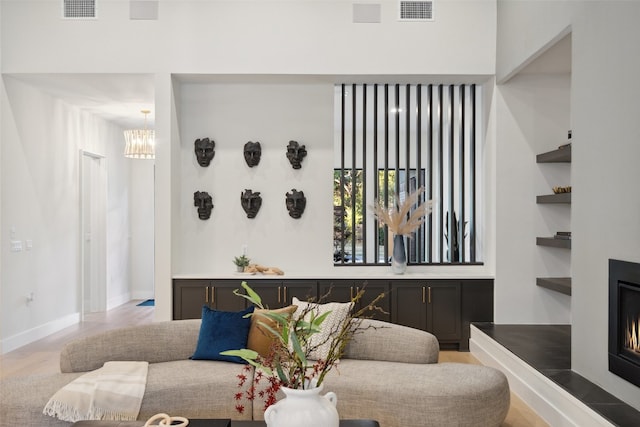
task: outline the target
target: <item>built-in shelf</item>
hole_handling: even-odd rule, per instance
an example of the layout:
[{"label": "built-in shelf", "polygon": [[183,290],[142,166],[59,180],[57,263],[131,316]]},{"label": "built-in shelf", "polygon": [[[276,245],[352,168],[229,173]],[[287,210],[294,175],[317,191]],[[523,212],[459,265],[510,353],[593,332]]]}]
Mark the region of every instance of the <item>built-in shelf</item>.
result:
[{"label": "built-in shelf", "polygon": [[571,145],[567,145],[552,151],[539,154],[536,157],[536,163],[571,163]]},{"label": "built-in shelf", "polygon": [[537,278],[536,281],[537,286],[545,288],[567,295],[571,296],[571,278],[567,277],[547,277],[545,278]]},{"label": "built-in shelf", "polygon": [[562,203],[567,204],[571,204],[571,193],[570,192],[566,193],[562,193],[545,195],[541,195],[537,196],[536,202],[539,204],[551,204],[556,203],[560,204]]},{"label": "built-in shelf", "polygon": [[[555,150],[536,155],[536,163],[571,163],[572,159],[571,143],[559,147]],[[537,286],[541,287],[570,296],[571,296],[571,277],[537,277],[536,282]],[[536,204],[571,204],[572,200],[572,196],[571,192],[554,194],[538,195],[536,198]],[[571,249],[571,239],[560,238],[551,236],[553,237],[536,237],[536,245],[542,246],[565,249]],[[558,232],[558,235],[568,234],[570,237],[570,233]]]},{"label": "built-in shelf", "polygon": [[536,244],[539,246],[545,246],[561,248],[571,249],[571,239],[560,239],[552,237],[536,237]]}]

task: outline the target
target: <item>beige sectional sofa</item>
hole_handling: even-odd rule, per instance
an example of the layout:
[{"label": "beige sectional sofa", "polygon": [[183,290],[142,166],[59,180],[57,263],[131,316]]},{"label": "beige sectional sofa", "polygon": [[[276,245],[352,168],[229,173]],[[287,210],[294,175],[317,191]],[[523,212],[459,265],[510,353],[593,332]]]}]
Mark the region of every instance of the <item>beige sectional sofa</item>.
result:
[{"label": "beige sectional sofa", "polygon": [[[366,319],[363,324],[377,326],[360,333],[348,346],[345,356],[325,380],[324,391],[334,391],[338,397],[338,411],[341,418],[377,419],[382,427],[469,426],[488,427],[501,425],[509,408],[510,397],[507,379],[500,371],[485,366],[449,363],[438,363],[439,346],[434,336],[426,332],[398,325]],[[59,389],[85,372],[99,368],[107,361],[134,360],[150,362],[146,388],[138,420],[145,420],[159,412],[194,418],[262,419],[262,403],[256,402],[241,414],[236,413],[234,394],[239,391],[236,376],[242,369],[241,365],[228,362],[190,360],[198,339],[200,320],[183,320],[156,323],[111,331],[68,343],[60,354],[60,374],[7,379],[0,384],[0,426],[15,426],[62,427],[72,424],[41,414],[46,402]]]}]

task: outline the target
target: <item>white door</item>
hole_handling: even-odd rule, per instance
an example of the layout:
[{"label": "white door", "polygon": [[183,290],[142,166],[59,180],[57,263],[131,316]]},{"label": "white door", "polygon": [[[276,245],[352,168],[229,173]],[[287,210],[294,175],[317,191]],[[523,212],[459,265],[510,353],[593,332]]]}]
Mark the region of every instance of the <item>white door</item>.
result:
[{"label": "white door", "polygon": [[106,160],[102,157],[82,150],[81,159],[81,201],[80,205],[81,229],[81,249],[82,254],[81,267],[82,286],[81,295],[81,312],[84,319],[84,314],[106,310],[106,169],[105,164]]}]

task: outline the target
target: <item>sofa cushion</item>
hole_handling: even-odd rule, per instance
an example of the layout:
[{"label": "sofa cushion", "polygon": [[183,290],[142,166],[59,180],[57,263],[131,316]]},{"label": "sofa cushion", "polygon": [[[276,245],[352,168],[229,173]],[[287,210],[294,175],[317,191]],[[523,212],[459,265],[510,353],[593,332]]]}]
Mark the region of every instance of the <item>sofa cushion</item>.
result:
[{"label": "sofa cushion", "polygon": [[275,329],[279,327],[276,321],[264,315],[265,312],[271,312],[283,315],[292,315],[298,307],[294,305],[290,305],[290,306],[274,310],[256,309],[251,317],[251,325],[247,342],[247,348],[258,352],[261,356],[266,357],[268,356],[273,342],[274,342],[275,338],[269,331],[260,325],[261,322]]},{"label": "sofa cushion", "polygon": [[378,420],[381,426],[398,427],[428,427],[454,426],[477,427],[497,427],[501,425],[509,409],[510,397],[507,377],[500,371],[486,366],[454,363],[415,364],[344,359],[337,370],[333,370],[324,378],[324,392],[334,391],[337,396],[337,408],[341,418],[370,418]]},{"label": "sofa cushion", "polygon": [[238,312],[232,312],[216,310],[204,306],[202,312],[202,321],[195,352],[190,358],[194,360],[214,360],[227,361],[237,363],[246,363],[244,360],[236,356],[232,356],[220,355],[221,352],[229,350],[239,350],[247,347],[247,342],[251,321],[250,317],[244,317],[254,311],[254,306]]},{"label": "sofa cushion", "polygon": [[[221,361],[199,360],[184,360],[149,365],[149,372],[145,394],[138,419],[145,420],[158,413],[167,413],[173,416],[182,416],[188,418],[202,419],[229,418],[236,420],[251,420],[253,403],[245,399],[236,400],[236,393],[244,391],[247,387],[239,387],[238,375],[242,373],[249,378],[253,378],[253,368],[248,365],[241,365]],[[240,415],[235,408],[237,404],[244,405],[244,410]]]},{"label": "sofa cushion", "polygon": [[315,349],[309,354],[309,359],[318,360],[326,360],[331,347],[331,343],[335,335],[339,333],[350,312],[353,302],[343,303],[336,303],[336,302],[321,304],[300,301],[294,296],[291,303],[298,307],[294,315],[299,316],[305,312],[309,313],[308,309],[311,308],[317,317],[327,312],[331,312],[325,319],[320,327],[321,331],[311,336],[310,341],[310,346]]}]

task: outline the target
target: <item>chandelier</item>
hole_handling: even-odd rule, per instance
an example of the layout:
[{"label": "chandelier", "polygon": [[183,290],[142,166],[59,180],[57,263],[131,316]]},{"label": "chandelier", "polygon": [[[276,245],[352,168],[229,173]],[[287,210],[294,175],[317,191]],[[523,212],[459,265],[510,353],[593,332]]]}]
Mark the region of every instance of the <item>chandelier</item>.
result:
[{"label": "chandelier", "polygon": [[150,110],[140,110],[145,116],[144,129],[125,130],[124,135],[126,143],[124,152],[124,156],[128,158],[141,159],[155,159],[155,131],[147,129],[147,116],[150,112]]}]

